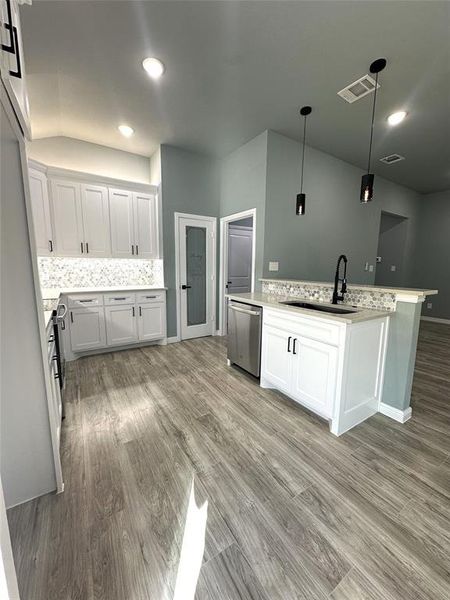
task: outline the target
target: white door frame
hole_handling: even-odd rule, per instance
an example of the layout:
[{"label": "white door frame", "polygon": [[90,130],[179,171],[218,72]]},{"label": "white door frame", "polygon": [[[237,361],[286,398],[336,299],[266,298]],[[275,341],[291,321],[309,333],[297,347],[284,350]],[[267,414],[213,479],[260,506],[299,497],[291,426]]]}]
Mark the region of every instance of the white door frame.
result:
[{"label": "white door frame", "polygon": [[226,335],[226,301],[225,296],[226,290],[225,285],[228,267],[228,229],[230,223],[244,218],[253,217],[252,256],[251,292],[254,292],[255,286],[256,242],[256,208],[252,208],[244,211],[220,218],[220,262],[219,271],[220,275],[219,288],[219,335]]},{"label": "white door frame", "polygon": [[211,283],[211,335],[216,334],[216,239],[217,221],[216,217],[184,213],[174,212],[175,256],[175,263],[176,303],[177,325],[177,334],[176,341],[181,341],[182,337],[181,330],[181,276],[180,253],[180,248],[179,229],[180,221],[182,218],[212,223],[213,230],[212,258],[208,275],[208,279]]}]

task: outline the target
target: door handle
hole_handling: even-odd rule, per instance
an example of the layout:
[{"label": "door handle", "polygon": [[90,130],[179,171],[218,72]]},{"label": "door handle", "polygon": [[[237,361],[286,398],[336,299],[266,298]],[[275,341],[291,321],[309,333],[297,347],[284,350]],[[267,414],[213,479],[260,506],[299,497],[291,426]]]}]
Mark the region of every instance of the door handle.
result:
[{"label": "door handle", "polygon": [[183,284],[181,287],[182,290],[190,289],[193,286]]},{"label": "door handle", "polygon": [[288,338],[287,352],[291,352],[290,346],[292,337],[290,335]]},{"label": "door handle", "polygon": [[294,338],[293,343],[293,355],[296,355],[296,346],[297,338]]}]

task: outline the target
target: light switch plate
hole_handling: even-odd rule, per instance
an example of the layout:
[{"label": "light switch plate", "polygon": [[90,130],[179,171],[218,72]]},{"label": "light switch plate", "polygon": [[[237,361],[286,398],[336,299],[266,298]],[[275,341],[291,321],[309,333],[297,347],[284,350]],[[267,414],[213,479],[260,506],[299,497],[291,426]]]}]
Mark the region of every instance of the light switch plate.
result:
[{"label": "light switch plate", "polygon": [[432,302],[428,302],[426,306],[427,306],[427,309],[432,309]]},{"label": "light switch plate", "polygon": [[279,269],[279,262],[277,261],[269,261],[269,271],[278,271]]},{"label": "light switch plate", "polygon": [[369,272],[373,272],[374,271],[374,267],[373,265],[369,265]]}]

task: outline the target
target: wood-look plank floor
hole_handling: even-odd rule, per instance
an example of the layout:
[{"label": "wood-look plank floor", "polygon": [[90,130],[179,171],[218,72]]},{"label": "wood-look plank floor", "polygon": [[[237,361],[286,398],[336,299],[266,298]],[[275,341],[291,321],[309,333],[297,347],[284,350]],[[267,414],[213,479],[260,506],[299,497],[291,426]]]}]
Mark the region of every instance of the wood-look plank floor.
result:
[{"label": "wood-look plank floor", "polygon": [[[403,426],[379,414],[338,439],[331,435],[325,423],[276,392],[261,389],[253,378],[225,364],[224,339],[206,338],[163,347],[150,347],[86,358],[69,365],[62,448],[66,492],[60,496],[48,495],[8,511],[22,600],[173,600],[180,560],[194,575],[196,561],[202,561],[195,600],[442,600],[450,598],[450,327],[426,323],[421,328],[413,392],[413,418]],[[203,559],[201,525],[193,525],[197,511],[187,513],[192,486],[198,508],[208,501]],[[179,587],[177,600],[192,600],[187,585]]]}]

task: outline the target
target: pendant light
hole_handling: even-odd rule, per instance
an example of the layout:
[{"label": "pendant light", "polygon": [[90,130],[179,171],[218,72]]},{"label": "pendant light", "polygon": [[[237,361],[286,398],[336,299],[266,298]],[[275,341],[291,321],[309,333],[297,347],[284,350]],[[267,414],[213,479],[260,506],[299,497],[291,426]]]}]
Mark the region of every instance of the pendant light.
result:
[{"label": "pendant light", "polygon": [[363,175],[361,180],[360,201],[361,203],[365,204],[373,199],[373,192],[374,174],[370,172],[370,168],[372,147],[374,127],[374,123],[379,73],[386,67],[386,59],[382,58],[379,58],[370,65],[370,72],[375,74],[375,87],[373,101],[370,138],[368,158],[367,173]]},{"label": "pendant light", "polygon": [[305,213],[306,196],[303,192],[303,185],[304,163],[305,155],[306,133],[306,118],[312,111],[311,106],[303,106],[300,110],[300,115],[304,117],[303,142],[302,152],[301,175],[301,189],[299,194],[297,194],[296,203],[296,213],[298,216],[306,214]]}]

